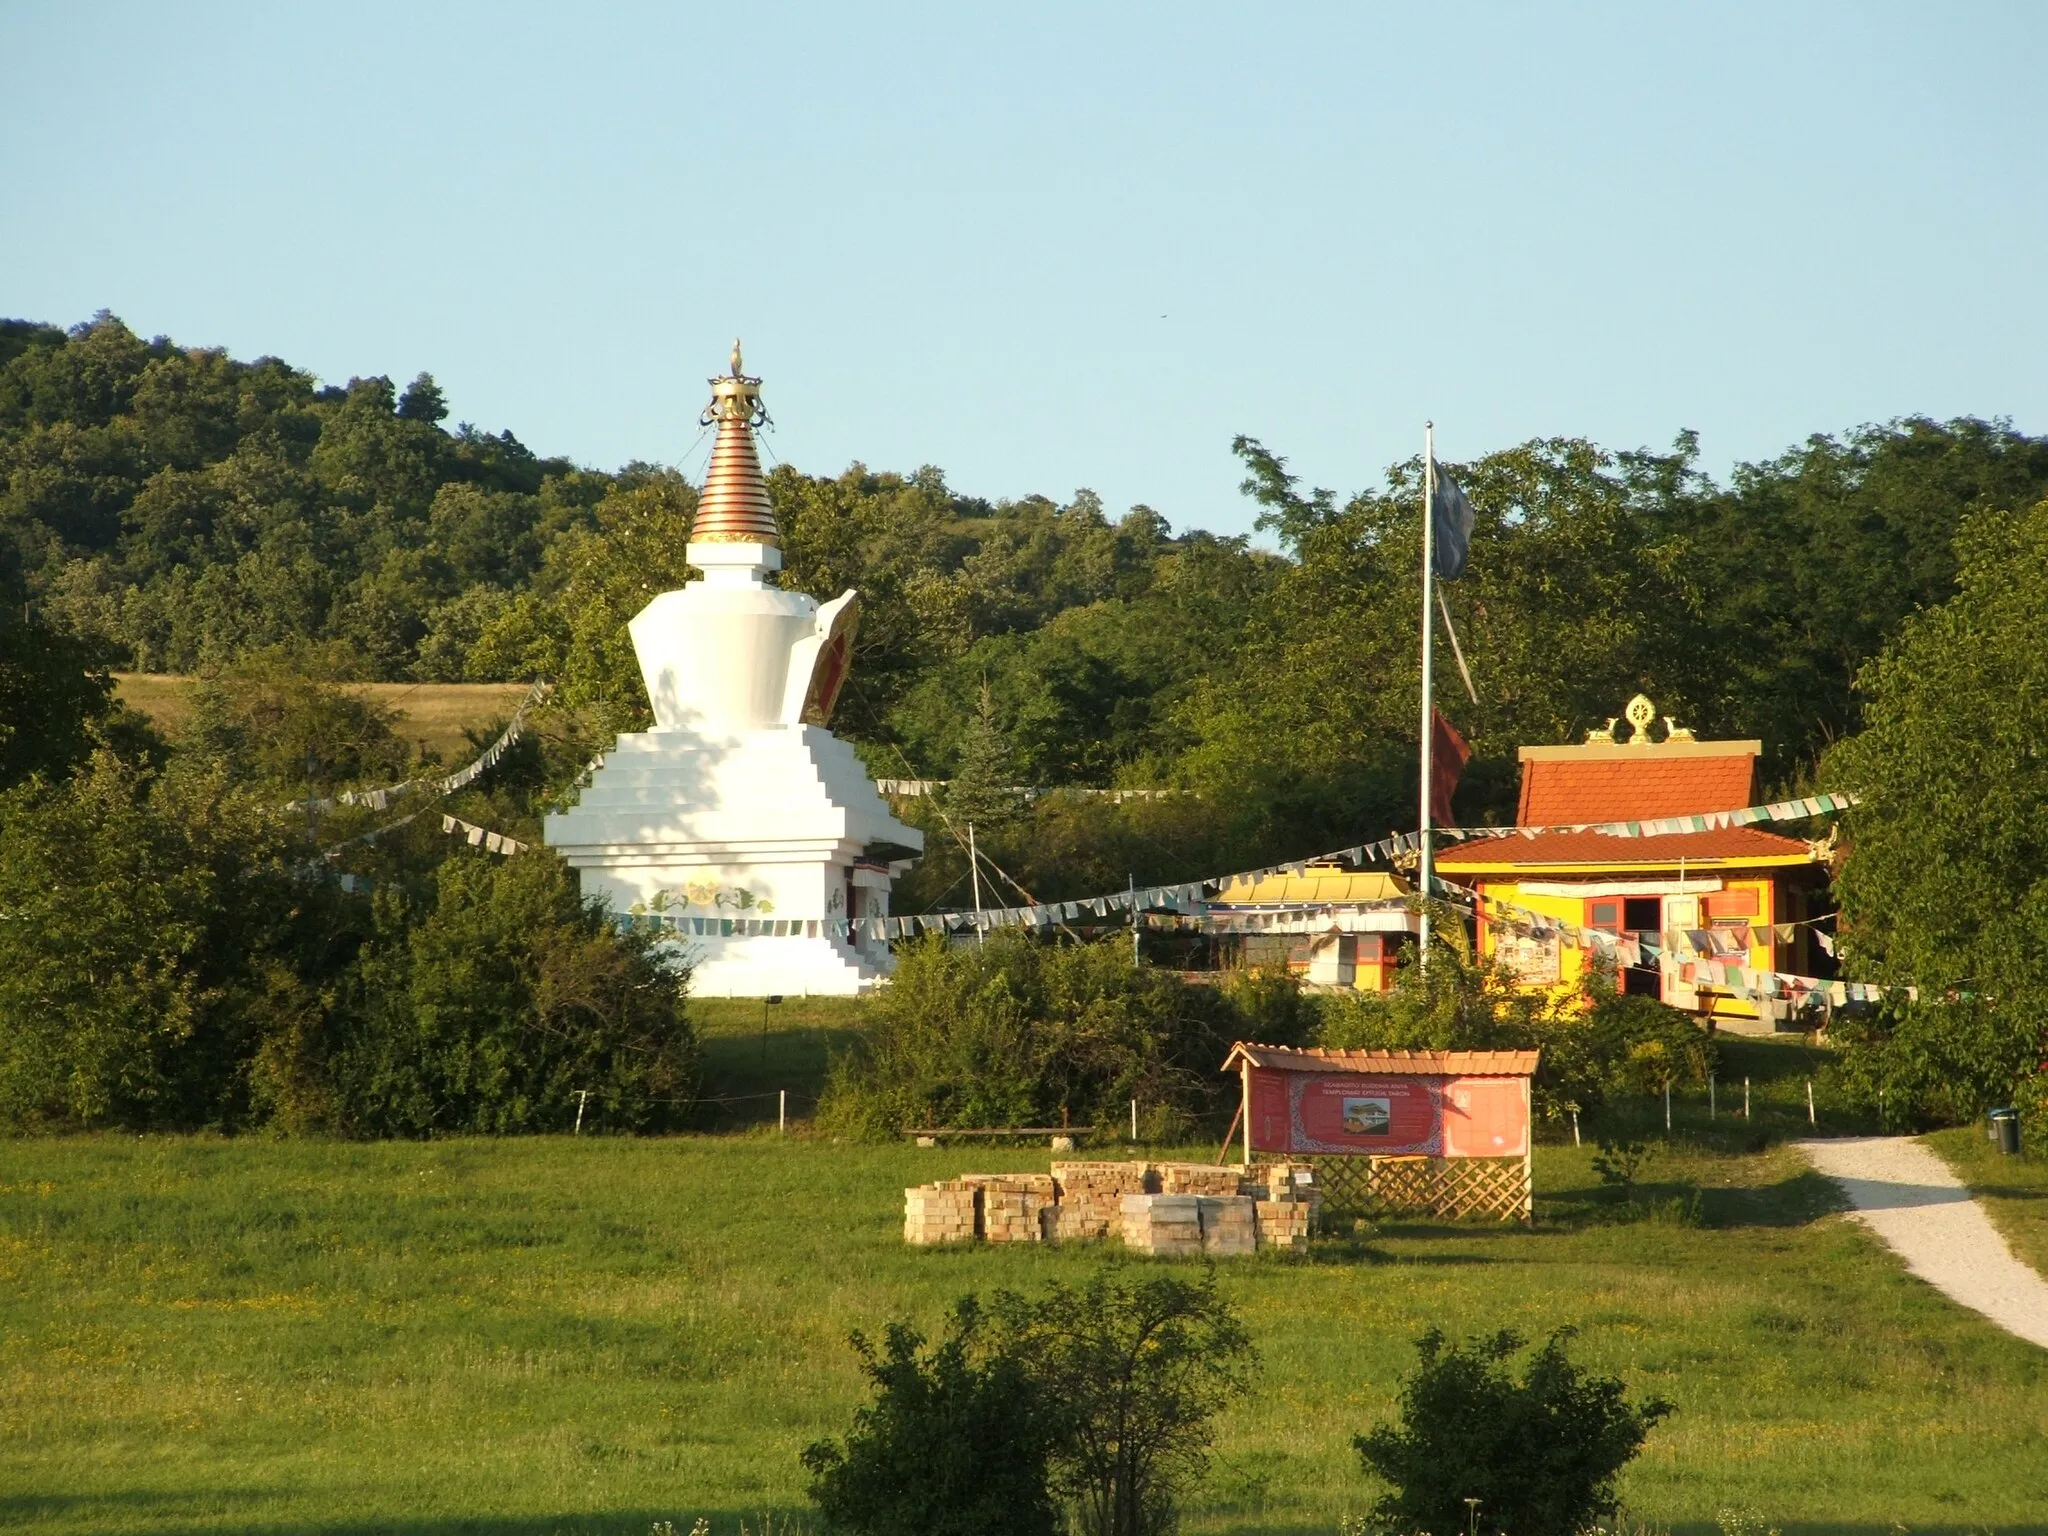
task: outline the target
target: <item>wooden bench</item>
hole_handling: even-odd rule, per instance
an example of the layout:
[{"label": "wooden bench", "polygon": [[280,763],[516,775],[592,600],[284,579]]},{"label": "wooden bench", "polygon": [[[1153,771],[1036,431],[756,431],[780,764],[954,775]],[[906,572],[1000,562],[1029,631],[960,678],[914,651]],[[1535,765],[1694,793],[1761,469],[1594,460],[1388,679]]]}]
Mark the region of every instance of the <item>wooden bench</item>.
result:
[{"label": "wooden bench", "polygon": [[1095,1126],[1062,1126],[1056,1127],[943,1128],[904,1128],[900,1134],[914,1139],[919,1147],[936,1147],[942,1138],[967,1139],[1029,1139],[1046,1138],[1056,1144],[1063,1140],[1066,1144],[1064,1150],[1071,1150],[1079,1138],[1094,1134]]}]

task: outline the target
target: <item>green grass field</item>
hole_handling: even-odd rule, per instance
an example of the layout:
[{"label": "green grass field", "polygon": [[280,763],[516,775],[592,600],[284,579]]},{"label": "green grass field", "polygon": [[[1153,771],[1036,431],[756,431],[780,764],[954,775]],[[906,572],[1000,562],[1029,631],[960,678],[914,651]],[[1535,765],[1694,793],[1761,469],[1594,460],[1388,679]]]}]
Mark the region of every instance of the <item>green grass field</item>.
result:
[{"label": "green grass field", "polygon": [[[1081,1274],[1106,1256],[1084,1248],[911,1251],[899,1243],[901,1187],[968,1167],[1044,1167],[1045,1152],[851,1147],[771,1133],[638,1141],[603,1137],[369,1145],[110,1137],[9,1143],[0,1167],[0,1525],[47,1533],[644,1533],[653,1519],[710,1517],[721,1536],[764,1511],[802,1509],[801,1446],[842,1428],[861,1391],[845,1333],[898,1315],[933,1321],[959,1292]],[[1386,1411],[1417,1330],[1579,1327],[1578,1356],[1680,1406],[1624,1483],[1637,1510],[1681,1530],[1707,1531],[1719,1506],[1750,1503],[1791,1532],[2048,1531],[2048,1357],[1941,1301],[1834,1211],[1828,1188],[1787,1151],[1677,1151],[1651,1168],[1657,1198],[1700,1185],[1706,1225],[1615,1224],[1584,1149],[1542,1150],[1536,1230],[1399,1227],[1326,1241],[1306,1262],[1266,1258],[1223,1266],[1266,1359],[1259,1392],[1223,1424],[1216,1469],[1190,1524],[1200,1532],[1327,1532],[1370,1497],[1347,1442]]]}]

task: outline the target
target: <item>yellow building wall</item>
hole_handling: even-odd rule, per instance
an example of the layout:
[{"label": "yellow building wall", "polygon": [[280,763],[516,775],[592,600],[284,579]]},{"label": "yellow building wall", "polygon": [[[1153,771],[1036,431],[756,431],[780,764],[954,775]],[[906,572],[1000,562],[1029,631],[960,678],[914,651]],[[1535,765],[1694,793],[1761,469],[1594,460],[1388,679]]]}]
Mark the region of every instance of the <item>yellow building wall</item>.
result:
[{"label": "yellow building wall", "polygon": [[[1778,921],[1774,878],[1768,875],[1721,876],[1721,893],[1702,893],[1701,928],[1717,926],[1705,913],[1706,895],[1754,892],[1756,913],[1753,917],[1730,920],[1750,923],[1752,943],[1744,953],[1723,958],[1756,970],[1776,970],[1774,924]],[[1580,928],[1586,927],[1586,896],[1526,892],[1520,879],[1483,876],[1475,885],[1479,895]],[[1540,975],[1523,983],[1524,990],[1549,992],[1562,1007],[1570,1008],[1582,1002],[1594,956],[1585,947],[1557,942],[1555,982]],[[1758,1018],[1759,1004],[1711,987],[1703,990],[1699,1011],[1719,1017]],[[1507,949],[1510,962],[1528,960],[1527,949],[1514,933],[1482,920],[1481,954],[1491,960]],[[1660,877],[1620,871],[1587,877],[1587,885]],[[1567,877],[1549,873],[1527,877],[1544,884],[1555,884]]]}]

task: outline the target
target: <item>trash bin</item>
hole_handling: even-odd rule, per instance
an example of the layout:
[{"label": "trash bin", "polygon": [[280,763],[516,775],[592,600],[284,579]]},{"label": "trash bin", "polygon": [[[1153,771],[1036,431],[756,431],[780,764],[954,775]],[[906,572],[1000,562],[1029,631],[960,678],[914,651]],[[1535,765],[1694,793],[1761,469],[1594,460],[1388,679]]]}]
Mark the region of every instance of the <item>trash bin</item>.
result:
[{"label": "trash bin", "polygon": [[1997,1147],[2000,1153],[2006,1155],[2017,1155],[2021,1149],[2019,1112],[2012,1108],[2001,1108],[1991,1112],[1990,1117]]}]

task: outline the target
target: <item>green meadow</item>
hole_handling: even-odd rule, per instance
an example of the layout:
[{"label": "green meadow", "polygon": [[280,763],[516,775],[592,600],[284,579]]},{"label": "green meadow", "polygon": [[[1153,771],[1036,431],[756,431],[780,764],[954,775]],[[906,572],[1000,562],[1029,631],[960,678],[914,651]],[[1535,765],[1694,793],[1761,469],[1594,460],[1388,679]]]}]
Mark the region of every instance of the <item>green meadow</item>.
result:
[{"label": "green meadow", "polygon": [[[653,1520],[710,1517],[716,1532],[804,1506],[800,1448],[843,1427],[862,1390],[845,1335],[896,1316],[935,1321],[958,1293],[1077,1276],[1110,1256],[1082,1248],[907,1251],[898,1238],[901,1187],[968,1166],[1043,1167],[1045,1152],[851,1147],[761,1133],[641,1141],[603,1137],[365,1145],[109,1137],[10,1144],[0,1195],[0,1524],[41,1533],[645,1533]],[[1652,1180],[1699,1185],[1702,1225],[1617,1221],[1583,1151],[1559,1146],[1540,1155],[1541,1220],[1535,1230],[1392,1226],[1328,1239],[1304,1260],[1259,1258],[1223,1270],[1265,1356],[1258,1394],[1229,1416],[1191,1526],[1205,1532],[1329,1532],[1370,1498],[1348,1440],[1386,1412],[1416,1331],[1580,1328],[1579,1356],[1679,1405],[1624,1483],[1633,1508],[1676,1529],[1705,1531],[1718,1507],[1749,1503],[1791,1531],[2048,1530],[2048,1357],[1941,1301],[1835,1212],[1828,1190],[1788,1150],[1676,1152],[1653,1166]]]},{"label": "green meadow", "polygon": [[[654,1521],[709,1519],[719,1536],[805,1514],[802,1446],[843,1429],[863,1390],[846,1335],[900,1316],[935,1326],[958,1294],[1080,1276],[1117,1253],[1088,1247],[910,1251],[899,1241],[902,1188],[970,1168],[1044,1168],[1046,1150],[842,1146],[806,1131],[829,1053],[852,1038],[859,1010],[836,1001],[694,1003],[706,1041],[707,1133],[664,1139],[585,1137],[363,1144],[111,1136],[10,1142],[0,1154],[0,1525],[41,1533],[243,1536],[496,1533],[643,1536]],[[1678,1406],[1623,1483],[1632,1510],[1678,1531],[1710,1531],[1717,1510],[1747,1504],[1791,1532],[2048,1531],[2048,1357],[1939,1299],[1854,1225],[1782,1137],[1807,1132],[1804,1085],[1818,1058],[1795,1044],[1729,1043],[1716,1114],[1696,1089],[1677,1097],[1670,1141],[1654,1101],[1586,1125],[1587,1146],[1540,1146],[1535,1229],[1387,1224],[1338,1230],[1303,1258],[1262,1257],[1221,1267],[1265,1357],[1257,1394],[1228,1415],[1189,1526],[1197,1532],[1328,1533],[1372,1498],[1349,1439],[1387,1414],[1417,1332],[1578,1329],[1578,1357]],[[1639,1136],[1654,1148],[1631,1206],[1592,1171],[1595,1130]],[[2036,1220],[2044,1189],[2032,1162],[1965,1171],[2001,1177],[1992,1200]],[[776,1091],[791,1089],[792,1135],[775,1135]],[[1970,1154],[1966,1131],[1940,1141],[1951,1157]]]}]

